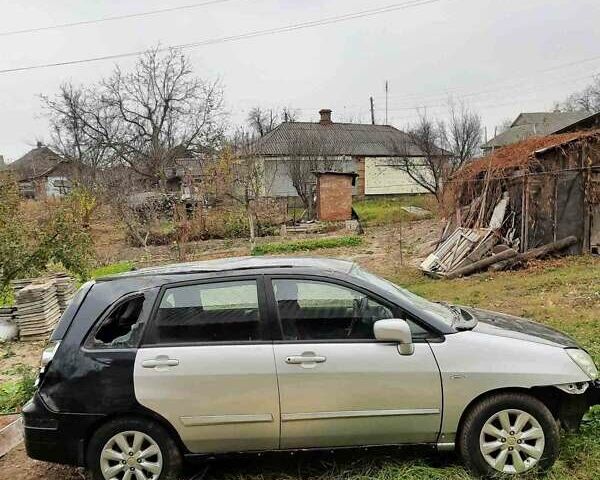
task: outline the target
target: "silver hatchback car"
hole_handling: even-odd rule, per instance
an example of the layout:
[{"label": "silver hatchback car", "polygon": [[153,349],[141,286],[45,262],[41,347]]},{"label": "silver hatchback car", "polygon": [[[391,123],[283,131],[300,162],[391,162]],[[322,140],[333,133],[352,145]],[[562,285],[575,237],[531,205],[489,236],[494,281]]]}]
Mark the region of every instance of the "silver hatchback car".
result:
[{"label": "silver hatchback car", "polygon": [[457,450],[471,470],[479,475],[514,474],[551,468],[559,452],[559,425],[575,430],[589,407],[600,402],[598,372],[591,357],[567,335],[524,319],[488,311],[427,301],[346,261],[317,258],[266,258],[230,259],[146,269],[84,284],[63,316],[43,357],[37,392],[24,411],[27,452],[33,458],[88,467],[95,480],[162,480],[178,477],[184,459],[224,453],[274,451],[384,445],[429,444],[441,450]]}]

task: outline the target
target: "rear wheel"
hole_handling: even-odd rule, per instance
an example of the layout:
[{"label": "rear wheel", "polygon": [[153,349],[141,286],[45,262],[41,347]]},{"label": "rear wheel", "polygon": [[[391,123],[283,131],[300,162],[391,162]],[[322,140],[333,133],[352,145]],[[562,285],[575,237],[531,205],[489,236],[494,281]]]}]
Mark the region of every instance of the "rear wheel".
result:
[{"label": "rear wheel", "polygon": [[133,419],[118,419],[110,422],[99,428],[90,441],[87,454],[87,465],[91,472],[93,480],[178,480],[181,469],[181,454],[175,443],[163,427],[152,421],[139,418]]},{"label": "rear wheel", "polygon": [[467,467],[477,474],[485,476],[514,475],[537,470],[542,472],[547,470],[554,464],[559,452],[559,431],[557,423],[548,408],[539,400],[526,394],[516,393],[507,393],[493,396],[483,400],[468,413],[461,430],[459,441],[460,452]]}]

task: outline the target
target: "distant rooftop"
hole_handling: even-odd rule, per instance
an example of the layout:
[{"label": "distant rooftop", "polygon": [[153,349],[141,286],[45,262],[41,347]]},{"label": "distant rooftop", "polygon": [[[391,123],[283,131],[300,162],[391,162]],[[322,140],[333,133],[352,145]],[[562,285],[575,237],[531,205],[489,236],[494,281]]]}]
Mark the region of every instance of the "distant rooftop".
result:
[{"label": "distant rooftop", "polygon": [[38,143],[36,147],[15,161],[5,165],[5,169],[13,171],[18,173],[21,179],[27,179],[39,177],[46,175],[53,171],[56,167],[65,162],[60,156],[48,147]]},{"label": "distant rooftop", "polygon": [[324,109],[319,112],[321,116],[320,122],[284,122],[257,141],[253,147],[253,153],[266,156],[311,155],[360,156],[419,156],[423,153],[412,143],[408,134],[388,125],[381,125],[346,123],[333,122],[331,118],[331,110]]},{"label": "distant rooftop", "polygon": [[470,162],[456,173],[454,179],[458,181],[468,181],[489,173],[504,172],[511,169],[518,169],[527,165],[535,159],[537,155],[555,148],[563,148],[572,143],[587,140],[599,141],[600,137],[600,129],[599,129],[549,135],[544,137],[535,136],[498,149],[485,156]]},{"label": "distant rooftop", "polygon": [[[557,133],[562,133],[577,129],[580,123],[584,124],[585,121],[592,120],[596,117],[600,117],[600,113],[595,114],[588,112],[533,112],[531,113],[520,113],[512,124],[510,128],[488,141],[482,148],[485,150],[490,150],[519,142],[532,137],[541,137]],[[580,128],[586,128],[585,124]]]}]

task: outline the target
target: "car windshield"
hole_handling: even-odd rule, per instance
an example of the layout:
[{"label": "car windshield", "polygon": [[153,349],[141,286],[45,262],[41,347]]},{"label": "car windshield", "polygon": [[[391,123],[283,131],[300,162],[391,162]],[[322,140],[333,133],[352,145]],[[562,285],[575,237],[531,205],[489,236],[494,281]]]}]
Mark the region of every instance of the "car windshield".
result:
[{"label": "car windshield", "polygon": [[393,283],[367,271],[355,265],[349,274],[362,279],[382,289],[396,297],[400,297],[403,301],[411,303],[418,309],[426,311],[452,326],[457,322],[457,311],[451,307],[441,303],[435,303],[425,299]]}]

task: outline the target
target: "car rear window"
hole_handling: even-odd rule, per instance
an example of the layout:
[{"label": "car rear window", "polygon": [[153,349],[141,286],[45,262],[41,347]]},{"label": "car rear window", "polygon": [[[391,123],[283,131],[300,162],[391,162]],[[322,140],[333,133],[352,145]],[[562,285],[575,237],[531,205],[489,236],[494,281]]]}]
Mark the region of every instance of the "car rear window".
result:
[{"label": "car rear window", "polygon": [[151,324],[146,343],[158,344],[255,341],[264,339],[262,325],[260,317],[257,285],[255,279],[238,281],[207,283],[174,287],[166,289],[154,318]]}]

